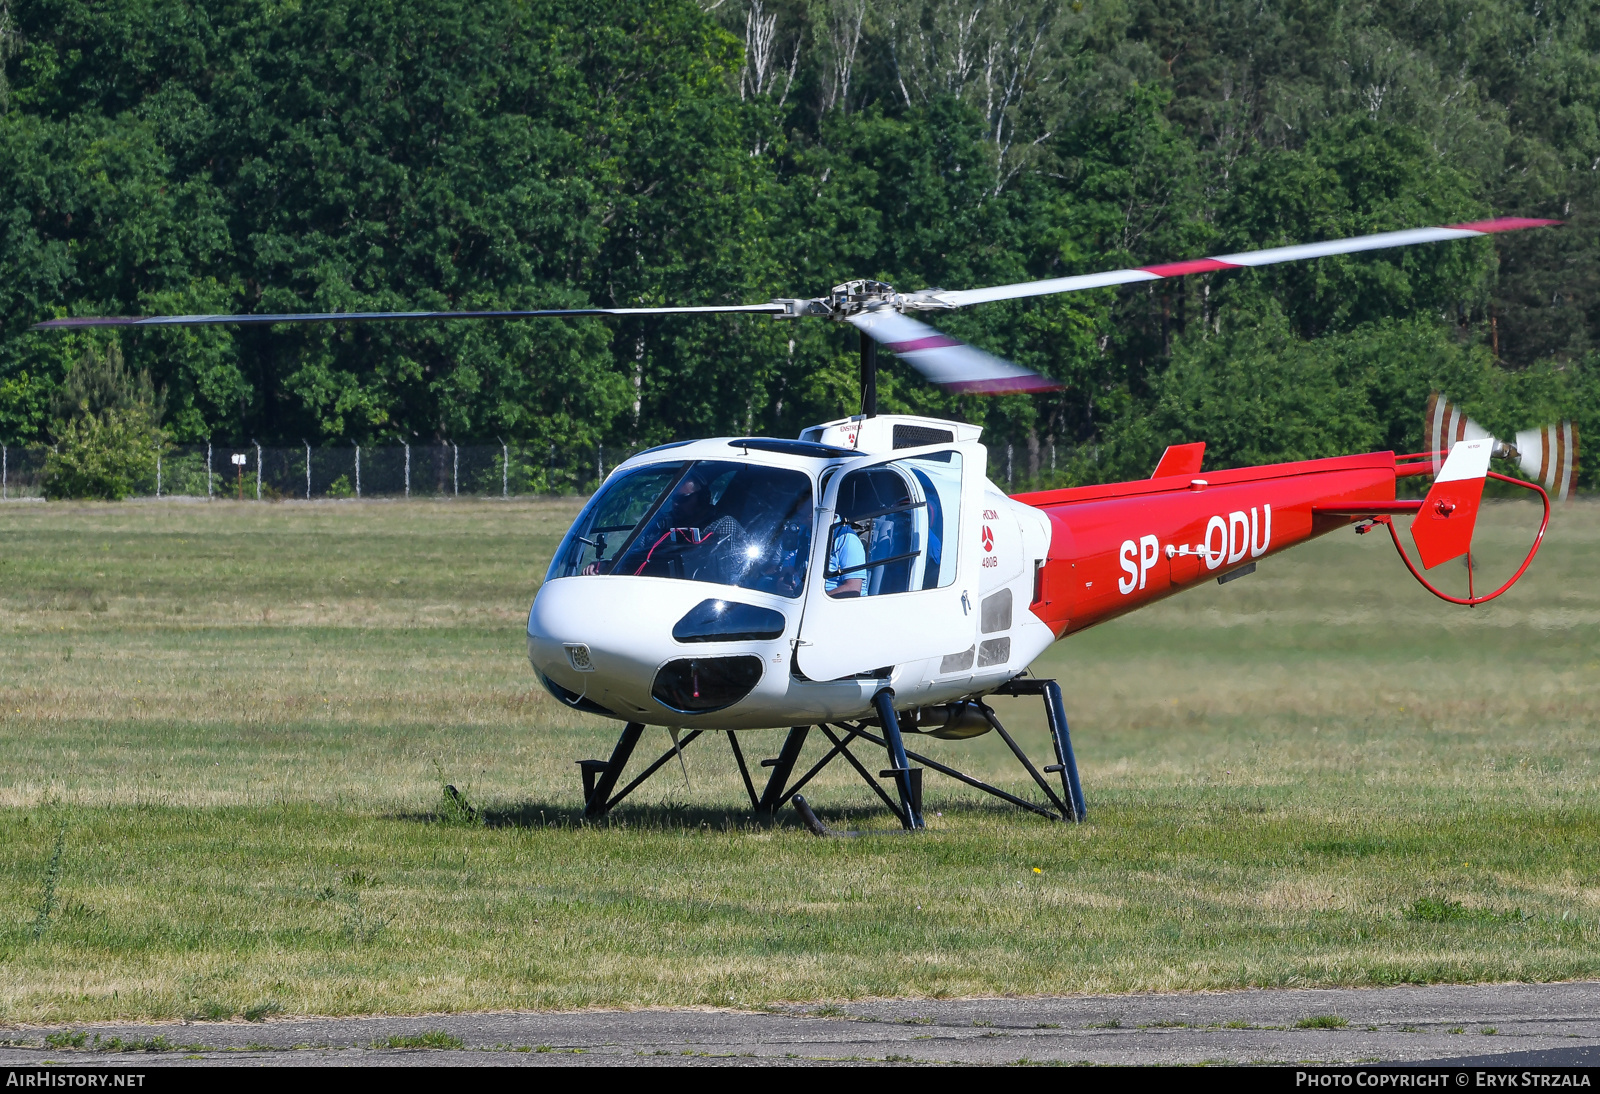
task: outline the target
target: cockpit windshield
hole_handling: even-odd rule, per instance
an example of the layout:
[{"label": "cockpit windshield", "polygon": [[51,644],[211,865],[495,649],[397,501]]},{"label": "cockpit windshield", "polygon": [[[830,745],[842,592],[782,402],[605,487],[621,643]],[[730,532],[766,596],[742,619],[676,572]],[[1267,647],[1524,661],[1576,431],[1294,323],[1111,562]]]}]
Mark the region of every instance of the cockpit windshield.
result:
[{"label": "cockpit windshield", "polygon": [[811,544],[812,494],[810,478],[800,471],[736,462],[700,461],[648,465],[624,474],[606,486],[590,501],[560,546],[546,579],[598,574],[668,577],[728,585],[795,598],[803,591]]}]

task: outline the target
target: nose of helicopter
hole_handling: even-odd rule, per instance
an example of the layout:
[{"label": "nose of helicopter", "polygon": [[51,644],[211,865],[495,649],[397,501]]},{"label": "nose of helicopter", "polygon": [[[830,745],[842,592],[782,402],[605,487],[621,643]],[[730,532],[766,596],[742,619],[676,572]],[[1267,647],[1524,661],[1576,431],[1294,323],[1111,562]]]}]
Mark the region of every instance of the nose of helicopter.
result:
[{"label": "nose of helicopter", "polygon": [[[570,706],[650,724],[692,724],[696,716],[732,706],[753,690],[770,665],[769,647],[780,649],[791,623],[780,599],[701,583],[647,577],[590,575],[547,581],[536,596],[528,620],[528,660],[549,691]],[[717,619],[729,621],[719,631]]]}]

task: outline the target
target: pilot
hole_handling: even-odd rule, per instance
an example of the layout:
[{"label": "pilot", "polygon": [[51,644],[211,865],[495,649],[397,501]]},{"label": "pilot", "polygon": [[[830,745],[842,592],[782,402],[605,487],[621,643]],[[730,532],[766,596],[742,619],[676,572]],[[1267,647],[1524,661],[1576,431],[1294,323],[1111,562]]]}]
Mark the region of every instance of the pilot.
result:
[{"label": "pilot", "polygon": [[727,514],[714,517],[708,484],[698,475],[691,473],[683,478],[673,492],[669,519],[674,527],[697,530],[701,540],[715,537],[726,539],[742,536],[743,528],[735,518]]},{"label": "pilot", "polygon": [[865,593],[864,584],[865,570],[852,569],[866,563],[866,552],[861,540],[850,524],[841,521],[834,526],[827,567],[829,576],[825,580],[825,591],[828,596],[838,598],[852,598],[861,596]]}]

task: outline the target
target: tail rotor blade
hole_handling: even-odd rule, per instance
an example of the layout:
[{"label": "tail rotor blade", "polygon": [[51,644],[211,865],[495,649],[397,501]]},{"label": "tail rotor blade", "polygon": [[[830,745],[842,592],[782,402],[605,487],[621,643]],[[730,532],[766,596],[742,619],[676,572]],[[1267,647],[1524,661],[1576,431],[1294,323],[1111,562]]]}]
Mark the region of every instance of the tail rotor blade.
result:
[{"label": "tail rotor blade", "polygon": [[1462,440],[1494,439],[1490,433],[1471,419],[1439,392],[1432,392],[1429,398],[1424,419],[1424,449],[1430,452],[1433,472],[1437,475],[1452,446]]},{"label": "tail rotor blade", "polygon": [[983,351],[898,312],[886,308],[848,316],[845,320],[908,363],[930,381],[948,391],[966,394],[1004,394],[1054,391],[1064,387],[1059,382]]},{"label": "tail rotor blade", "polygon": [[1576,424],[1569,420],[1539,428],[1517,432],[1516,439],[1520,466],[1530,479],[1538,482],[1561,500],[1567,500],[1576,484],[1578,468],[1578,430]]},{"label": "tail rotor blade", "polygon": [[[1578,426],[1570,420],[1516,432],[1514,448],[1496,440],[1493,454],[1517,459],[1524,474],[1561,500],[1566,500],[1575,488],[1578,470]],[[1438,391],[1429,396],[1424,419],[1424,447],[1430,453],[1434,475],[1438,475],[1447,456],[1458,442],[1493,438],[1489,432],[1466,416],[1463,411]]]}]

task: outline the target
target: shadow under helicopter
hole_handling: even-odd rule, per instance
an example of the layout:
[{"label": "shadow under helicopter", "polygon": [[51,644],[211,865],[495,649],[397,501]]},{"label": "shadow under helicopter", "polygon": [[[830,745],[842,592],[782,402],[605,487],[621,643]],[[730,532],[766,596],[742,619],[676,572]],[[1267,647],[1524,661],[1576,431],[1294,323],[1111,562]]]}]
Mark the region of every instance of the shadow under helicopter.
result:
[{"label": "shadow under helicopter", "polygon": [[[592,818],[570,801],[523,800],[471,806],[471,825],[487,828],[525,830],[599,828],[670,832],[699,830],[733,833],[741,832],[804,831],[807,827],[797,810],[789,805],[775,813],[755,813],[734,803],[718,804],[663,802],[620,805],[602,817]],[[857,804],[811,805],[814,815],[836,835],[902,836],[909,832],[898,824],[898,816],[888,809]],[[929,800],[927,805],[936,810],[933,815],[946,821],[981,820],[1017,815],[1015,808],[1004,803],[956,799],[944,803]],[[442,810],[396,814],[396,819],[422,823],[460,823],[455,814]]]}]

